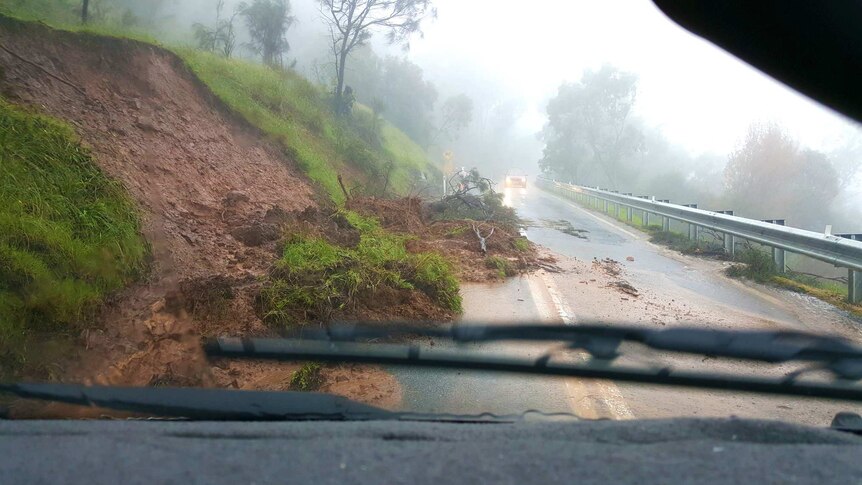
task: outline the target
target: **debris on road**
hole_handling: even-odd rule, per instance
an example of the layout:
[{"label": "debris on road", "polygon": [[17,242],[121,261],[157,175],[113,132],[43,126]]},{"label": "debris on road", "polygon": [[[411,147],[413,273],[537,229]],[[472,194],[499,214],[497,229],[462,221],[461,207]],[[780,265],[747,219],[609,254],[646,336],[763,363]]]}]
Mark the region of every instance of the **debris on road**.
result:
[{"label": "debris on road", "polygon": [[576,229],[568,220],[552,220],[542,219],[541,221],[543,227],[554,229],[568,235],[587,240],[588,238],[589,231],[581,229]]},{"label": "debris on road", "polygon": [[609,283],[608,287],[612,287],[624,293],[636,297],[640,296],[638,290],[626,281],[619,280]]}]

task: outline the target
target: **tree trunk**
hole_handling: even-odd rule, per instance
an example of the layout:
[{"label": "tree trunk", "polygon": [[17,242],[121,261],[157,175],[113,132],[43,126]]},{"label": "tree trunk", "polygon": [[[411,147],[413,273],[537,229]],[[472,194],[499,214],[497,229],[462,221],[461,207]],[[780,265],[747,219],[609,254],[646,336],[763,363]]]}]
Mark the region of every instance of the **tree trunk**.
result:
[{"label": "tree trunk", "polygon": [[337,76],[337,85],[335,95],[335,99],[336,111],[339,115],[343,113],[343,93],[344,89],[345,67],[347,55],[346,49],[339,54],[339,60]]},{"label": "tree trunk", "polygon": [[81,19],[82,23],[85,24],[88,22],[88,16],[89,0],[83,0]]}]

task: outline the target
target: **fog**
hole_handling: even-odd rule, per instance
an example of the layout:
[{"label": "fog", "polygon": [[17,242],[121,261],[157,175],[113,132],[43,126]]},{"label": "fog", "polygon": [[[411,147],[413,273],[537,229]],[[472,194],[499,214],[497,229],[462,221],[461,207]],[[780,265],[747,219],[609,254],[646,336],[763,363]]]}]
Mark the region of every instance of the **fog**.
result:
[{"label": "fog", "polygon": [[[453,137],[436,136],[431,128],[423,135],[402,127],[440,161],[444,151],[453,151],[456,165],[475,166],[495,177],[512,170],[536,174],[545,144],[538,135],[547,125],[546,107],[563,82],[578,82],[586,71],[608,65],[637,76],[637,93],[630,119],[643,133],[641,149],[627,159],[624,169],[637,173],[624,178],[624,191],[651,191],[664,198],[701,198],[716,204],[731,203],[724,194],[724,169],[730,155],[741,148],[752,124],[776,124],[803,149],[821,152],[835,166],[841,181],[838,196],[824,202],[832,210],[826,217],[849,225],[862,207],[862,173],[858,170],[862,152],[862,135],[857,124],[803,96],[675,25],[647,0],[566,1],[538,0],[520,3],[485,0],[436,0],[437,17],[425,21],[422,35],[411,38],[409,49],[387,43],[383,35],[374,36],[359,61],[351,60],[346,79],[357,86],[371,86],[370,73],[385,77],[387,57],[405,59],[421,68],[421,75],[437,95],[427,97],[433,107],[427,114],[429,126],[439,122],[440,108],[449,97],[464,94],[473,101],[472,122]],[[333,70],[327,30],[314,0],[292,0],[293,15],[298,19],[286,35],[292,49],[286,56],[298,71],[314,82],[331,85]],[[214,22],[216,0],[162,1],[158,24],[161,33],[171,41],[191,42],[190,27],[194,22]],[[395,97],[386,86],[394,81],[377,79],[377,88],[356,91],[357,100],[367,103],[374,97]],[[392,106],[382,116],[397,118],[398,107]],[[239,0],[227,0],[226,11],[233,11]],[[248,38],[239,20],[240,42]],[[605,183],[598,178],[584,175],[586,182]],[[251,51],[239,49],[238,55],[253,58]],[[862,227],[846,227],[857,232]]]}]

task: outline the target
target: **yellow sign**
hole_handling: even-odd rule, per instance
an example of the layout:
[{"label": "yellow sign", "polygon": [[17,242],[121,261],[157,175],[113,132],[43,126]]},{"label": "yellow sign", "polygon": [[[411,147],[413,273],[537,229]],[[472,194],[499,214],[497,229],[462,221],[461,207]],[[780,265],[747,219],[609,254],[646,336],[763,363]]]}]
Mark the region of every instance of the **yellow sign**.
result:
[{"label": "yellow sign", "polygon": [[447,150],[443,155],[444,158],[447,162],[451,162],[453,160],[454,156],[453,152],[451,150]]}]

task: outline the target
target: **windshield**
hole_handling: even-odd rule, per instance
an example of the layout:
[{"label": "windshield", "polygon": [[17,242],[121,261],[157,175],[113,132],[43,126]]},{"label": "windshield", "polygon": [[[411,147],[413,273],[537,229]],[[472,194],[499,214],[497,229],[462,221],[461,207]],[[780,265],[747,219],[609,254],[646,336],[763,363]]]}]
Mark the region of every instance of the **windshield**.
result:
[{"label": "windshield", "polygon": [[[0,376],[3,382],[55,382],[127,387],[321,392],[349,399],[302,401],[374,414],[376,409],[433,415],[570,415],[585,419],[637,419],[700,416],[768,418],[827,427],[838,412],[862,412],[858,402],[751,393],[744,384],[722,390],[716,382],[753,379],[852,384],[859,378],[857,345],[862,341],[862,134],[857,123],[817,103],[680,27],[649,1],[578,2],[543,0],[515,6],[491,1],[250,0],[129,1],[0,0]],[[276,339],[316,343],[344,321],[387,332],[358,338],[365,347],[323,347],[310,359],[250,358],[255,343],[203,345],[219,338]],[[638,338],[577,335],[554,340],[517,338],[460,340],[435,330],[525,325],[628,329]],[[82,417],[106,413],[0,395],[0,404],[14,417]],[[665,386],[669,373],[721,376],[709,389]],[[439,365],[426,367],[367,356],[405,345],[404,361],[427,355]],[[775,336],[801,343],[784,359],[761,358]],[[511,361],[567,369],[555,376],[515,369]],[[625,373],[591,374],[597,369],[652,371],[656,377],[627,378]],[[722,331],[715,335],[657,332],[682,328]],[[802,332],[839,338],[822,342],[780,332]],[[461,358],[494,360],[491,366],[452,362]],[[166,393],[187,405],[199,395]],[[298,409],[286,394],[279,409]],[[809,358],[826,348],[829,359]]]}]

